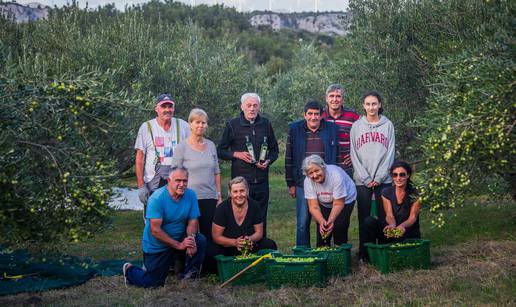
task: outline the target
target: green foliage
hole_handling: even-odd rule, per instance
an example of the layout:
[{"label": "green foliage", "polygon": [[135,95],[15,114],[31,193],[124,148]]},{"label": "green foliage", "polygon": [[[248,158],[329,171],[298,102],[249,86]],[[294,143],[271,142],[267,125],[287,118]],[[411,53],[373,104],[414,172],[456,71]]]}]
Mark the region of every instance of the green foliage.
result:
[{"label": "green foliage", "polygon": [[268,108],[271,112],[273,124],[278,135],[286,135],[288,123],[303,117],[303,107],[311,98],[319,101],[323,106],[325,105],[324,94],[324,90],[334,79],[335,71],[329,58],[323,53],[319,52],[317,48],[313,45],[303,45],[300,50],[296,52],[292,61],[292,66],[290,70],[284,73],[273,76],[274,84],[267,95]]},{"label": "green foliage", "polygon": [[177,1],[165,0],[164,2],[154,0],[137,6],[130,7],[127,11],[134,11],[142,13],[147,22],[156,25],[160,23],[164,23],[168,25],[181,24],[192,22],[205,30],[209,37],[216,37],[220,36],[221,32],[239,32],[248,30],[251,26],[249,22],[246,14],[237,12],[235,8],[225,7],[222,5],[215,5],[209,6],[201,4],[194,7]]},{"label": "green foliage", "polygon": [[[516,72],[516,63],[508,45],[493,44],[486,48],[464,53],[442,61],[438,66],[438,73],[435,78],[429,102],[431,107],[420,122],[425,129],[423,149],[427,158],[427,169],[423,174],[422,189],[424,201],[430,204],[430,210],[435,212],[445,208],[452,208],[463,203],[465,199],[477,191],[486,192],[488,185],[495,183],[491,178],[506,176],[516,173],[516,141],[513,131],[516,119],[516,113],[514,76]],[[433,222],[440,226],[444,222],[442,214]]]},{"label": "green foliage", "polygon": [[514,15],[514,1],[495,1],[475,0],[471,1],[453,0],[448,1],[418,0],[355,0],[350,2],[349,8],[353,18],[350,35],[336,41],[334,51],[336,60],[341,72],[341,80],[349,81],[349,95],[352,101],[358,101],[360,96],[366,91],[376,89],[384,95],[386,115],[395,123],[397,147],[402,156],[414,158],[421,155],[419,147],[414,144],[420,131],[410,123],[429,107],[427,100],[430,93],[428,85],[436,72],[436,64],[443,58],[469,50],[493,40],[510,27],[509,16]]},{"label": "green foliage", "polygon": [[10,235],[2,237],[3,243],[38,242],[55,242],[65,239],[76,241],[90,234],[106,221],[108,214],[107,202],[111,195],[112,178],[116,170],[116,156],[111,154],[113,149],[125,145],[127,132],[124,126],[127,115],[132,112],[133,104],[124,93],[119,93],[110,81],[111,74],[91,73],[49,82],[44,76],[0,76],[1,130],[0,162],[2,166],[0,173],[1,194],[0,223],[1,232]]},{"label": "green foliage", "polygon": [[506,179],[516,195],[514,160],[514,105],[510,98],[514,96],[514,14],[516,7],[515,1],[457,0],[444,1],[420,0],[358,0],[349,2],[353,18],[350,36],[337,40],[334,52],[342,75],[341,79],[350,81],[349,96],[355,101],[364,90],[377,89],[385,96],[386,115],[395,123],[397,147],[402,159],[427,161],[426,169],[420,181],[425,202],[437,216],[434,221],[436,225],[442,226],[444,222],[443,209],[460,205],[472,192],[490,190],[505,195],[499,184],[501,178]]},{"label": "green foliage", "polygon": [[238,97],[251,86],[252,69],[229,38],[210,39],[196,24],[150,25],[141,12],[119,13],[108,8],[94,13],[72,6],[53,11],[49,20],[17,25],[1,18],[7,30],[0,32],[0,40],[2,120],[2,188],[0,216],[1,228],[13,234],[5,240],[14,243],[26,240],[39,241],[78,240],[103,224],[107,215],[106,203],[110,195],[113,179],[132,166],[133,146],[138,125],[153,116],[154,96],[162,92],[171,92],[178,103],[178,116],[185,118],[192,107],[201,107],[209,112],[212,135],[218,136],[227,117],[234,116],[238,111]]}]

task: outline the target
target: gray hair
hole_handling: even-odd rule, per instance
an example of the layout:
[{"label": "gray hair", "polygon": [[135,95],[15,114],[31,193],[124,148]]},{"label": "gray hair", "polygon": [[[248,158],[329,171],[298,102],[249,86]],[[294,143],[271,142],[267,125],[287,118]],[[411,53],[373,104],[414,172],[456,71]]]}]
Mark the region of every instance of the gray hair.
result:
[{"label": "gray hair", "polygon": [[232,179],[228,182],[228,192],[230,192],[233,185],[243,183],[247,191],[249,191],[249,188],[248,183],[245,178],[241,176],[238,176]]},{"label": "gray hair", "polygon": [[326,92],[326,96],[330,93],[336,91],[340,91],[343,97],[345,95],[345,91],[344,87],[340,84],[336,83],[337,84],[332,84],[327,87]]},{"label": "gray hair", "polygon": [[188,117],[188,122],[190,123],[195,119],[193,118],[204,117],[208,122],[208,117],[207,113],[203,110],[199,108],[195,108],[193,109],[192,109]]},{"label": "gray hair", "polygon": [[313,154],[305,158],[302,163],[302,170],[304,175],[306,176],[311,165],[315,165],[319,167],[324,171],[325,170],[327,165],[326,164],[322,158],[318,155]]},{"label": "gray hair", "polygon": [[172,167],[170,170],[168,178],[171,178],[173,173],[175,173],[177,171],[182,171],[186,173],[188,177],[189,175],[189,173],[187,169],[183,167]]},{"label": "gray hair", "polygon": [[258,101],[258,104],[261,104],[261,100],[259,95],[255,93],[246,93],[241,96],[241,104],[246,103],[244,102],[248,99],[254,99]]}]

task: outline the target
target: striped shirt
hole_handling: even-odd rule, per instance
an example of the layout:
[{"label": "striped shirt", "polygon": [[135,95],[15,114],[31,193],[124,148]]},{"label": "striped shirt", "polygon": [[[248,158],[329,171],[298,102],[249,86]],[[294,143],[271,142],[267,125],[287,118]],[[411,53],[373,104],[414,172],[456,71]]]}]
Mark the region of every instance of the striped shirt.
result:
[{"label": "striped shirt", "polygon": [[314,154],[318,155],[324,159],[324,145],[321,138],[319,133],[320,131],[320,126],[319,129],[314,132],[313,132],[307,128],[306,131],[306,145],[305,158],[309,156]]},{"label": "striped shirt", "polygon": [[[305,121],[304,127],[306,134],[306,144],[304,157],[316,154],[320,156],[324,159],[324,145],[322,140],[320,136],[321,127],[313,133],[307,126]],[[291,170],[293,165],[292,156],[292,144],[291,135],[289,134],[287,138],[285,165],[286,169],[286,180],[289,186],[291,186],[295,184]]]},{"label": "striped shirt", "polygon": [[[339,147],[337,159],[337,163],[342,169],[347,170],[352,168],[350,157],[350,133],[351,127],[354,122],[360,118],[360,117],[357,113],[350,109],[342,107],[341,113],[339,117],[335,118],[331,116],[326,107],[322,115],[326,121],[335,123],[339,129],[338,136],[339,142],[338,140]],[[345,164],[345,160],[349,160],[349,164]]]}]

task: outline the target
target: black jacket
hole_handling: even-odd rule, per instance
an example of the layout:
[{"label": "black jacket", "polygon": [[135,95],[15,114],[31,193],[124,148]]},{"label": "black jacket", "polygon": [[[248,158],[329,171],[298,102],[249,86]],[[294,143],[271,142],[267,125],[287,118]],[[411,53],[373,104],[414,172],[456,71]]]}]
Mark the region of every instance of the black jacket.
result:
[{"label": "black jacket", "polygon": [[256,159],[258,159],[261,146],[265,136],[267,137],[268,151],[267,157],[270,161],[269,166],[278,158],[279,150],[277,142],[271,125],[268,119],[258,115],[255,122],[252,124],[245,118],[242,111],[239,117],[233,119],[227,122],[220,142],[217,147],[218,157],[224,160],[232,160],[231,174],[231,178],[238,176],[243,176],[250,184],[254,184],[268,182],[268,169],[262,170],[253,165],[233,157],[234,151],[248,151],[245,142],[248,135],[252,144]]}]

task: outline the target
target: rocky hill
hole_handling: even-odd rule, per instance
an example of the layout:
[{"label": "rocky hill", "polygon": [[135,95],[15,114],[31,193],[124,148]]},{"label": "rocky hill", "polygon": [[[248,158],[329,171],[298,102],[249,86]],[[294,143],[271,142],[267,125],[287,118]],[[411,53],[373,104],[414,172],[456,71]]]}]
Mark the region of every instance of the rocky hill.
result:
[{"label": "rocky hill", "polygon": [[15,21],[19,23],[38,20],[41,19],[48,19],[48,7],[38,3],[30,3],[26,5],[22,5],[17,3],[11,2],[7,2],[5,3],[0,3],[0,14],[14,19]]},{"label": "rocky hill", "polygon": [[312,33],[331,35],[345,35],[348,31],[350,20],[350,14],[346,12],[313,13],[294,13],[290,14],[276,13],[271,12],[267,13],[255,12],[250,19],[251,25],[255,27],[269,26],[274,30],[286,29],[301,30],[305,30]]},{"label": "rocky hill", "polygon": [[[312,13],[313,12],[301,13],[285,13],[263,12],[256,11],[248,15],[250,24],[255,27],[270,27],[274,30],[286,29],[297,30],[304,30],[312,33],[330,35],[345,35],[348,31],[350,20],[350,13],[344,12]],[[49,7],[36,3],[24,5],[12,2],[0,3],[0,14],[14,18],[18,23],[32,21],[40,19],[48,19]]]}]

